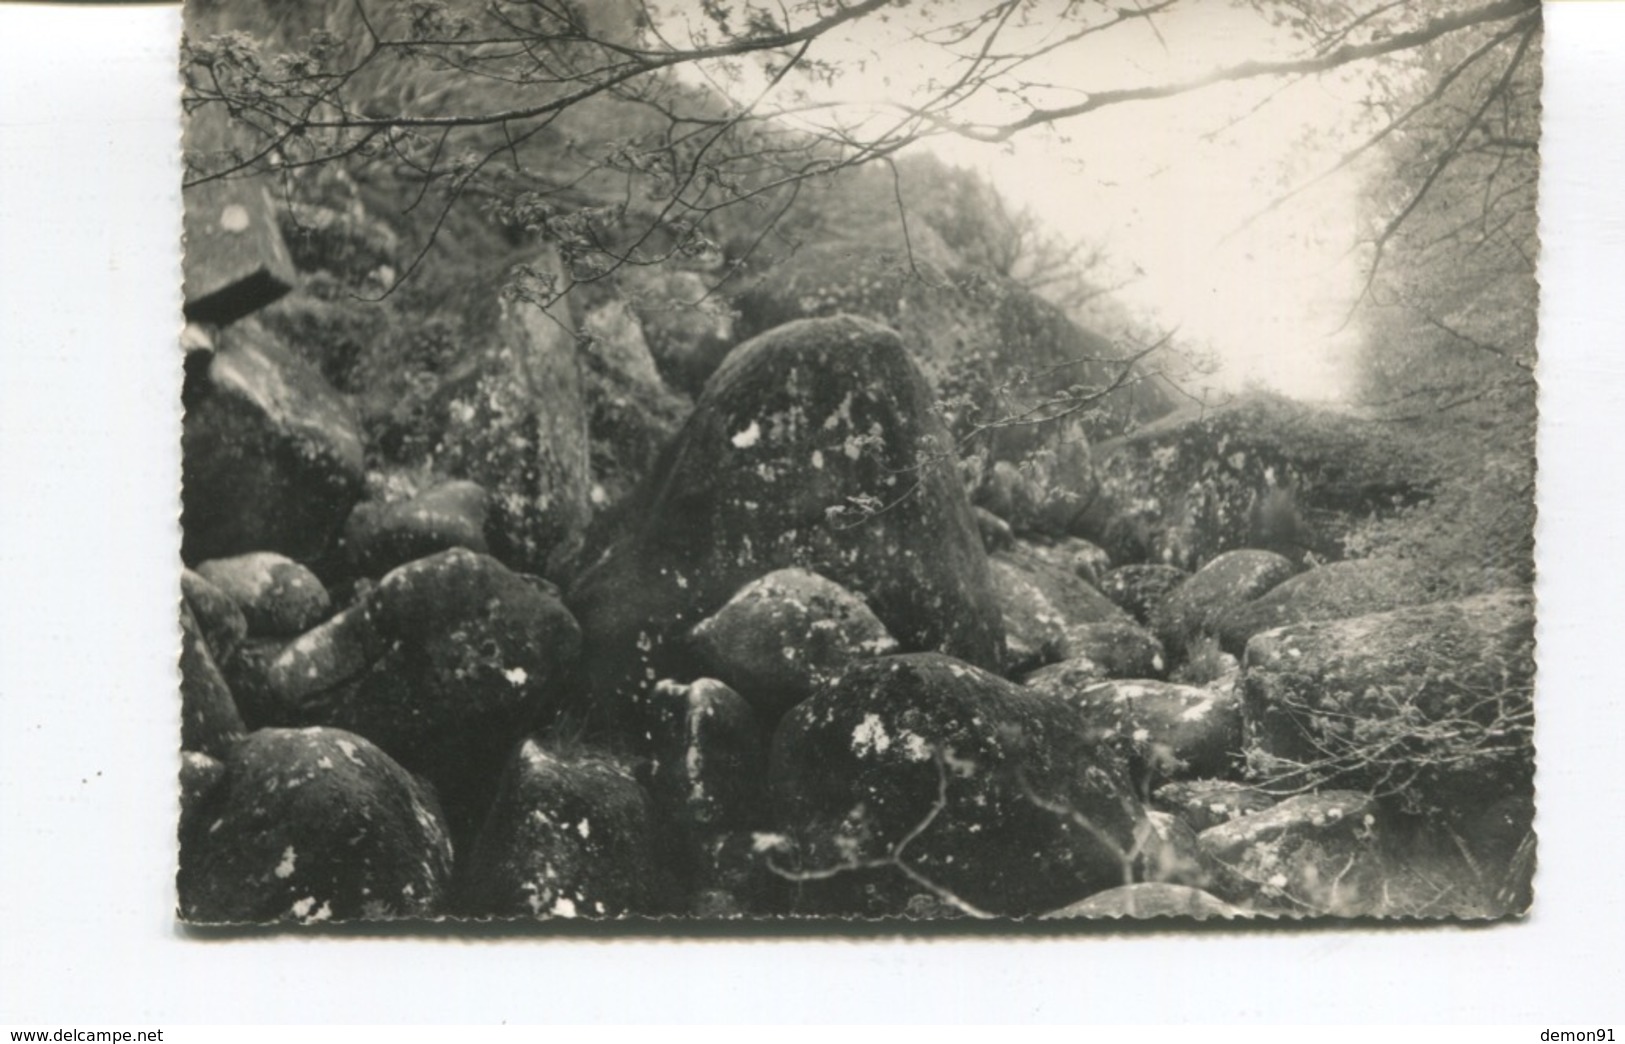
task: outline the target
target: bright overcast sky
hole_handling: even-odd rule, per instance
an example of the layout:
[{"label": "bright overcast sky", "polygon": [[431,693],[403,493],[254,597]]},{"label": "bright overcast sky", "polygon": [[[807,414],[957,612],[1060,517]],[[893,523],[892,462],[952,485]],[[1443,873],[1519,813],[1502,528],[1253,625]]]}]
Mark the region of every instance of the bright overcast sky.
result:
[{"label": "bright overcast sky", "polygon": [[[1040,128],[1003,147],[940,138],[930,146],[953,162],[985,171],[1010,200],[1031,208],[1056,230],[1104,247],[1125,271],[1136,263],[1147,275],[1117,296],[1165,325],[1179,324],[1181,337],[1216,353],[1222,368],[1214,384],[1234,390],[1254,381],[1305,398],[1336,398],[1347,389],[1345,360],[1357,334],[1343,323],[1361,275],[1354,242],[1356,178],[1339,175],[1239,233],[1238,228],[1290,184],[1330,167],[1350,144],[1345,130],[1356,110],[1359,68],[1340,83],[1309,81],[1292,86],[1243,119],[1281,80],[1217,86],[1177,99],[1109,107],[1046,132]],[[1215,1],[1180,15],[1159,18],[1160,39],[1141,23],[1114,30],[1087,50],[1088,67],[1078,67],[1081,50],[1061,51],[1046,65],[1028,70],[1034,78],[1087,90],[1178,80],[1246,59],[1287,56],[1277,37],[1256,15]],[[864,28],[850,43],[820,49],[825,56],[860,60],[866,67],[842,78],[837,91],[846,98],[906,97],[923,76],[930,49],[883,39],[875,28]],[[1061,31],[1058,26],[1031,26],[1015,39],[1022,45]],[[1058,89],[1047,101],[1070,102],[1082,96]],[[1314,145],[1303,136],[1308,128],[1321,129]]]}]

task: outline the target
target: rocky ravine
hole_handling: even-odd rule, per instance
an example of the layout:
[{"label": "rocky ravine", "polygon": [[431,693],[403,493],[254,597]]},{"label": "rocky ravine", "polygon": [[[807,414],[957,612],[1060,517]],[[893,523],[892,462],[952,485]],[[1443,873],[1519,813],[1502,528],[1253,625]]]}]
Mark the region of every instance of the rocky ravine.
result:
[{"label": "rocky ravine", "polygon": [[[967,420],[938,406],[947,386],[981,410],[1004,328],[1037,314],[1017,345],[1031,363],[1088,336],[1005,287],[981,325],[943,310],[926,322],[893,299],[813,290],[818,255],[748,288],[744,341],[643,317],[614,291],[557,316],[521,300],[470,292],[464,351],[391,370],[388,344],[359,344],[348,370],[301,339],[331,337],[349,307],[306,290],[197,339],[186,365],[180,913],[191,922],[459,916],[1031,916],[1501,913],[1528,905],[1532,605],[1518,592],[1445,600],[1420,563],[1341,558],[1343,536],[1363,518],[1427,496],[1427,473],[1359,424],[1264,400],[1194,418],[1175,415],[1089,451],[1069,429],[1065,456],[1005,439],[968,474],[955,450]],[[668,388],[644,328],[670,354],[687,335],[721,360]]]}]

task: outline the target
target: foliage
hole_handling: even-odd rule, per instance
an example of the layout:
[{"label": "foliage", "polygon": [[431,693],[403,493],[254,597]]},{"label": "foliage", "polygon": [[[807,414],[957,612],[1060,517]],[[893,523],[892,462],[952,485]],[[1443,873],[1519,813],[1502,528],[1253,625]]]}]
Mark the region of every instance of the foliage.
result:
[{"label": "foliage", "polygon": [[1365,202],[1372,249],[1378,257],[1358,313],[1365,349],[1361,370],[1363,398],[1371,413],[1444,458],[1446,480],[1434,501],[1371,528],[1362,538],[1368,550],[1426,560],[1439,566],[1460,594],[1533,581],[1536,282],[1540,41],[1538,19],[1531,18],[1436,42],[1418,53],[1424,76],[1393,96],[1384,107],[1396,121],[1415,113],[1381,143]]},{"label": "foliage", "polygon": [[[387,297],[418,279],[423,305],[483,284],[545,242],[564,259],[563,275],[541,289],[551,299],[631,267],[673,266],[705,274],[707,288],[690,306],[736,289],[739,275],[785,255],[806,239],[886,241],[926,283],[930,264],[992,273],[1039,292],[1113,342],[1121,375],[1156,373],[1168,390],[1211,367],[1175,339],[1114,304],[1100,254],[1055,238],[1039,217],[1011,209],[981,177],[905,150],[944,134],[994,144],[1087,120],[1092,113],[1258,80],[1278,85],[1260,107],[1297,84],[1348,73],[1369,79],[1370,123],[1346,162],[1386,163],[1369,201],[1376,238],[1363,321],[1374,344],[1369,381],[1429,410],[1464,408],[1438,399],[1472,353],[1519,364],[1472,395],[1489,409],[1497,396],[1516,395],[1532,309],[1505,263],[1532,219],[1532,86],[1539,68],[1537,0],[1456,1],[1419,10],[1401,4],[1336,0],[1237,0],[1270,27],[1272,43],[1226,67],[1162,80],[1059,89],[1055,82],[1204,8],[1208,0],[1163,0],[1133,7],[1054,0],[801,0],[795,3],[656,4],[647,0],[449,0],[225,3],[195,0],[183,46],[188,182],[274,174],[297,220],[335,166],[386,207],[389,235],[350,237],[354,256],[394,255],[353,286],[354,296]],[[892,59],[918,64],[915,87],[843,101],[848,81],[865,84]],[[1110,378],[1054,398],[1061,413],[1091,409]],[[1413,386],[1416,369],[1440,376],[1428,397]],[[1439,251],[1483,261],[1439,266]],[[1026,423],[1016,415],[984,418],[985,424]]]},{"label": "foliage", "polygon": [[1317,757],[1306,761],[1292,760],[1256,747],[1248,751],[1249,771],[1265,788],[1277,793],[1301,793],[1360,781],[1360,788],[1376,797],[1393,799],[1406,813],[1434,816],[1449,811],[1434,800],[1441,788],[1460,788],[1463,776],[1478,779],[1520,774],[1512,766],[1523,765],[1525,773],[1532,768],[1533,722],[1528,683],[1478,686],[1450,695],[1446,713],[1430,712],[1425,706],[1424,689],[1450,687],[1450,666],[1441,656],[1437,678],[1405,681],[1368,690],[1355,699],[1338,699],[1336,694],[1314,703],[1282,703],[1285,710],[1302,716],[1316,733]]},{"label": "foliage", "polygon": [[[781,6],[744,2],[662,6],[635,0],[592,3],[428,0],[388,6],[349,0],[326,7],[311,0],[245,8],[201,0],[191,7],[183,58],[186,109],[198,124],[229,120],[232,132],[215,138],[194,134],[189,148],[189,181],[271,170],[284,172],[333,163],[380,168],[420,189],[414,206],[440,216],[469,194],[518,209],[543,231],[575,210],[601,208],[611,227],[570,228],[598,255],[584,260],[587,278],[614,267],[708,252],[742,228],[731,215],[745,212],[746,241],[728,261],[742,261],[811,180],[873,161],[889,161],[914,142],[949,134],[994,144],[1112,107],[1175,97],[1219,85],[1271,78],[1287,84],[1357,65],[1383,70],[1386,56],[1462,50],[1482,36],[1527,41],[1538,21],[1537,0],[1502,0],[1474,5],[1356,5],[1337,0],[1250,1],[1289,46],[1188,78],[1059,92],[1047,79],[1059,68],[1079,68],[1196,7],[1197,0],[1165,0],[1133,7],[1051,0],[922,0],[806,0]],[[841,102],[835,89],[845,77],[886,61],[883,45],[924,63],[923,86],[894,99]],[[956,225],[943,237],[1007,273],[1018,263],[1009,235],[959,237]],[[964,179],[947,179],[935,191],[962,213],[986,209],[983,189]],[[1415,132],[1419,119],[1398,120],[1420,159],[1461,154],[1461,141],[1438,142]],[[1457,111],[1442,94],[1419,108],[1448,128]],[[859,31],[875,40],[867,57],[851,46]]]},{"label": "foliage", "polygon": [[1535,465],[1532,434],[1517,440],[1506,428],[1533,426],[1532,401],[1524,418],[1513,414],[1504,421],[1482,418],[1470,423],[1411,423],[1400,428],[1418,443],[1431,446],[1446,466],[1440,471],[1445,477],[1431,499],[1401,508],[1392,516],[1372,518],[1345,541],[1352,555],[1391,557],[1427,563],[1437,578],[1442,594],[1465,596],[1511,586],[1528,586],[1533,582]]},{"label": "foliage", "polygon": [[1170,680],[1176,683],[1200,687],[1221,683],[1234,684],[1239,674],[1239,665],[1236,659],[1223,651],[1216,637],[1204,634],[1195,638],[1187,648],[1185,660],[1170,675]]}]

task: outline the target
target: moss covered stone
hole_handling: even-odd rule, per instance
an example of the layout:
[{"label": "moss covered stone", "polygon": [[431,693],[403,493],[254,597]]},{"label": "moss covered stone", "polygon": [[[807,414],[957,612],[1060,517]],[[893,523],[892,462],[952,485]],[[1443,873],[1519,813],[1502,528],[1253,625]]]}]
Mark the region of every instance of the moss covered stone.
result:
[{"label": "moss covered stone", "polygon": [[335,726],[367,736],[411,770],[424,774],[439,788],[458,838],[465,837],[489,800],[504,757],[529,724],[557,717],[568,697],[563,680],[575,664],[581,637],[574,619],[551,593],[486,556],[455,548],[395,569],[353,606],[266,657],[254,689],[257,712],[270,724]]},{"label": "moss covered stone", "polygon": [[336,728],[261,729],[235,746],[226,758],[224,772],[188,817],[189,828],[182,837],[179,878],[180,912],[185,920],[205,923],[291,920],[308,923],[359,918],[426,917],[442,912],[452,870],[452,848],[433,790],[409,774],[368,740]]},{"label": "moss covered stone", "polygon": [[707,672],[742,693],[770,728],[787,709],[809,697],[817,685],[833,680],[851,661],[896,652],[898,644],[866,604],[850,591],[815,573],[793,568],[776,570],[745,586],[715,614],[700,622],[689,634],[689,645]]},{"label": "moss covered stone", "polygon": [[1331,410],[1304,405],[1272,394],[1254,393],[1223,407],[1187,410],[1161,418],[1124,437],[1096,444],[1093,455],[1099,491],[1077,533],[1102,545],[1120,563],[1148,561],[1194,570],[1223,551],[1246,547],[1270,549],[1294,559],[1343,557],[1344,539],[1360,523],[1428,498],[1436,480],[1433,462],[1390,427]]},{"label": "moss covered stone", "polygon": [[1294,569],[1290,561],[1272,552],[1257,550],[1236,550],[1219,555],[1170,591],[1151,612],[1151,625],[1170,653],[1178,660],[1183,660],[1201,638],[1216,635],[1231,613],[1293,576]]},{"label": "moss covered stone", "polygon": [[277,551],[301,562],[322,556],[361,493],[364,456],[359,427],[347,402],[309,365],[291,353],[251,319],[221,331],[215,353],[195,352],[189,359],[184,401],[182,514],[183,560],[192,563],[254,551]]},{"label": "moss covered stone", "polygon": [[649,911],[656,871],[652,808],[649,798],[624,765],[591,753],[551,750],[535,740],[526,740],[514,753],[493,806],[459,876],[458,905],[460,912],[478,916],[602,917]]},{"label": "moss covered stone", "polygon": [[1009,651],[1009,672],[1019,675],[1045,665],[1087,654],[1086,645],[1100,649],[1099,634],[1092,640],[1073,633],[1079,626],[1104,623],[1132,625],[1130,617],[1085,581],[1040,557],[1026,552],[1019,546],[1009,551],[1002,551],[989,556],[990,567],[1003,618]]},{"label": "moss covered stone", "polygon": [[685,632],[723,606],[743,585],[775,569],[794,567],[818,573],[862,598],[904,650],[940,650],[997,670],[1001,661],[1003,629],[979,535],[953,466],[938,456],[947,442],[928,389],[892,332],[860,318],[838,317],[789,324],[740,346],[713,377],[687,424],[627,506],[628,531],[571,589],[568,601],[584,628],[586,661],[595,697],[608,721],[635,731],[635,705],[658,678],[696,678],[703,672],[686,647]]},{"label": "moss covered stone", "polygon": [[1253,766],[1265,776],[1293,786],[1327,783],[1393,798],[1413,810],[1465,817],[1507,795],[1528,794],[1532,779],[1533,612],[1530,597],[1513,591],[1340,620],[1298,624],[1262,633],[1248,644],[1243,688]]},{"label": "moss covered stone", "polygon": [[1121,883],[1132,873],[1131,854],[1147,823],[1112,754],[1094,742],[1077,714],[1062,700],[1024,689],[969,665],[934,653],[862,661],[785,717],[774,738],[771,770],[776,826],[795,848],[778,859],[782,869],[800,873],[798,910],[809,913],[879,915],[905,913],[916,895],[929,905],[943,897],[892,865],[871,865],[895,857],[932,884],[983,911],[1010,915],[1039,914]]}]

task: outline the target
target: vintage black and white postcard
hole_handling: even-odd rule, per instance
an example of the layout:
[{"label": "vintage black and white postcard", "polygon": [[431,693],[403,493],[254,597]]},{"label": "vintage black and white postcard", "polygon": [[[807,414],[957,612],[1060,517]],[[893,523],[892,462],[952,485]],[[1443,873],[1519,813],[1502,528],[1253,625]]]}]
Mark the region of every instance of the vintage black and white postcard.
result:
[{"label": "vintage black and white postcard", "polygon": [[1542,30],[1539,0],[233,0],[188,0],[182,49],[185,230],[180,918],[193,924],[503,918],[879,919],[1512,917],[1532,905],[1536,270]]}]

